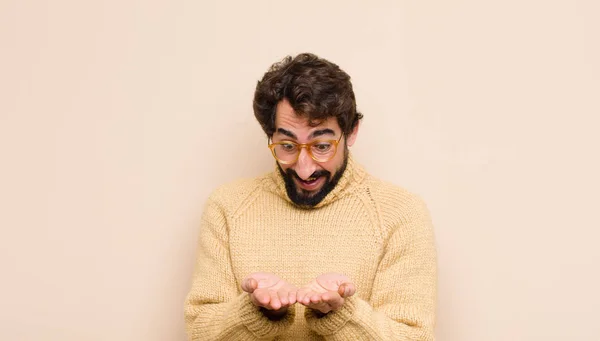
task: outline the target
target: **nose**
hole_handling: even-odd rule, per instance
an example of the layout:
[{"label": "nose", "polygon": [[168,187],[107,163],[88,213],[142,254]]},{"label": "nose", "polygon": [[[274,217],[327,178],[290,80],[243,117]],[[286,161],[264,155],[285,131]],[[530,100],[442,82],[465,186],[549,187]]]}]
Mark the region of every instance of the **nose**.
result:
[{"label": "nose", "polygon": [[317,169],[317,165],[315,161],[311,157],[305,149],[305,148],[300,149],[300,154],[296,164],[295,171],[301,179],[305,180],[309,178]]}]

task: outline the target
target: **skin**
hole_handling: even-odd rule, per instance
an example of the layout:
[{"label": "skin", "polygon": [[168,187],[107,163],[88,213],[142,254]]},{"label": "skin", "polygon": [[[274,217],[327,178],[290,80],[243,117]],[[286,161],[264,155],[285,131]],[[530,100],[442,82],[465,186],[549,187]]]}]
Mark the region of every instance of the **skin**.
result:
[{"label": "skin", "polygon": [[297,301],[296,297],[298,289],[293,285],[270,273],[258,272],[250,275],[242,281],[242,290],[249,294],[252,302],[259,307],[264,308],[263,312],[270,318],[277,319],[287,312],[288,307],[296,303]]},{"label": "skin", "polygon": [[[307,118],[302,116],[298,116],[286,99],[278,103],[276,110],[275,123],[275,132],[272,138],[273,142],[278,142],[284,140],[290,140],[299,143],[307,143],[318,139],[331,140],[337,140],[342,133],[342,131],[336,119],[331,117],[323,121],[317,126],[311,127]],[[296,172],[301,179],[305,180],[309,179],[312,174],[319,170],[324,170],[328,171],[333,175],[341,168],[344,161],[344,157],[343,149],[344,143],[349,147],[355,143],[358,131],[358,124],[348,136],[341,139],[335,156],[330,160],[326,162],[318,162],[311,158],[306,149],[302,149],[296,163],[292,164],[280,164],[281,168],[285,171],[291,168]],[[321,183],[315,188],[308,189],[299,181],[295,179],[295,183],[298,189],[316,193],[323,187],[325,181],[320,181]]]},{"label": "skin", "polygon": [[272,319],[278,319],[282,317],[293,304],[298,303],[318,311],[323,314],[337,310],[342,307],[346,298],[355,294],[356,290],[354,285],[346,275],[335,273],[328,273],[321,275],[305,286],[299,289],[275,275],[270,273],[260,272],[251,274],[242,281],[242,290],[249,294],[253,304],[264,309],[263,311],[266,316]]},{"label": "skin", "polygon": [[297,302],[301,304],[325,314],[337,310],[342,307],[346,298],[355,294],[356,290],[354,285],[346,275],[335,273],[326,273],[318,277],[305,286],[299,289],[297,293]]},{"label": "skin", "polygon": [[[242,282],[242,289],[249,294],[253,303],[257,306],[262,308],[266,316],[273,319],[281,318],[293,304],[298,303],[324,314],[340,309],[343,305],[346,298],[355,294],[356,288],[349,278],[342,274],[336,273],[328,273],[321,275],[303,287],[298,288],[273,274],[260,272],[249,275]],[[343,132],[335,118],[329,118],[323,121],[317,126],[310,126],[307,118],[297,115],[286,99],[278,103],[276,110],[275,125],[276,131],[272,138],[273,142],[288,140],[300,143],[307,143],[319,139],[338,139]],[[301,179],[306,180],[318,170],[328,170],[332,177],[343,165],[345,156],[343,150],[344,142],[348,147],[354,144],[358,131],[358,124],[349,135],[342,138],[335,156],[327,162],[317,162],[311,158],[306,150],[302,148],[297,162],[293,164],[279,164],[283,170],[293,169]],[[298,191],[317,193],[323,186],[325,182],[322,178],[316,186],[307,186],[298,180],[294,179]]]}]

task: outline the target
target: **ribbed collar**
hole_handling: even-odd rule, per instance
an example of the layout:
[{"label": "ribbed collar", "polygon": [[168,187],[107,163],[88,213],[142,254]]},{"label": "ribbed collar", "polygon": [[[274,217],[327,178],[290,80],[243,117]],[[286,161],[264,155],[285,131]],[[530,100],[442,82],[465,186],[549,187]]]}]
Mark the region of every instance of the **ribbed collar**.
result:
[{"label": "ribbed collar", "polygon": [[[364,169],[362,166],[355,162],[351,153],[349,153],[348,161],[345,171],[335,187],[320,203],[315,206],[307,209],[313,209],[322,207],[334,202],[339,199],[353,192],[363,180],[366,174]],[[269,189],[288,202],[296,206],[289,197],[286,190],[285,182],[276,164],[275,166],[275,170],[268,175],[266,179],[268,184]]]}]

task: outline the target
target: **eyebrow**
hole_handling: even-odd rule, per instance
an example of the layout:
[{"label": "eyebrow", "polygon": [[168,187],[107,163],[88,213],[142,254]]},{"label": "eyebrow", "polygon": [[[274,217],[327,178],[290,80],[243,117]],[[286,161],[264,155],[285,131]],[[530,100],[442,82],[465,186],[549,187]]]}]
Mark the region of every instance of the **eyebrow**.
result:
[{"label": "eyebrow", "polygon": [[[309,136],[309,139],[315,138],[321,136],[329,134],[335,136],[335,132],[331,129],[327,128],[323,129],[313,131]],[[293,133],[283,128],[278,128],[277,131],[279,133],[287,136],[293,139],[297,139],[297,136]]]}]

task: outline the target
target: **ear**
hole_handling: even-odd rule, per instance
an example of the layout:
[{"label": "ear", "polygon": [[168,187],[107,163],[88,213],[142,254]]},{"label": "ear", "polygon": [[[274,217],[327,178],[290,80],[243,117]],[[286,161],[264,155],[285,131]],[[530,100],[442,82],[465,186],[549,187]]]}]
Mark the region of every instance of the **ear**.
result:
[{"label": "ear", "polygon": [[355,142],[358,132],[360,124],[361,124],[359,120],[355,126],[350,134],[347,136],[346,141],[346,142],[349,147],[353,145]]}]

